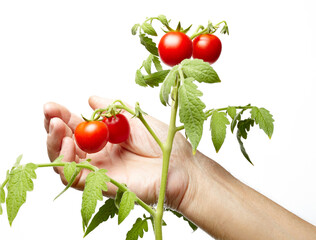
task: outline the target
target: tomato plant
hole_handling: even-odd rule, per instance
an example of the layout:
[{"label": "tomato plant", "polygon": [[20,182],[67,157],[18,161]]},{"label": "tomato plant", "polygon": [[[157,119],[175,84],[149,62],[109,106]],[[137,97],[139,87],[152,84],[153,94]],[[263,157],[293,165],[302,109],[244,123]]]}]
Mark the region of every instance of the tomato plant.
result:
[{"label": "tomato plant", "polygon": [[162,61],[166,64],[170,66],[174,66],[178,64],[183,60],[189,58],[191,58],[193,49],[191,40],[185,33],[177,31],[173,31],[166,33],[161,39],[159,43],[158,48],[159,55]]},{"label": "tomato plant", "polygon": [[[24,165],[20,164],[22,156],[18,158],[12,169],[7,171],[6,179],[0,186],[0,215],[2,211],[1,203],[6,203],[8,219],[11,226],[21,206],[25,201],[27,191],[33,190],[33,181],[36,177],[35,170],[44,167],[62,167],[64,176],[68,183],[64,190],[56,197],[58,197],[72,186],[81,170],[86,168],[90,172],[86,177],[83,193],[81,209],[82,223],[85,236],[95,229],[99,224],[117,215],[119,224],[127,217],[136,204],[144,209],[149,215],[145,214],[136,220],[131,229],[126,235],[126,240],[135,240],[143,237],[144,232],[148,232],[148,222],[152,223],[156,240],[162,240],[163,213],[166,209],[165,200],[167,189],[167,178],[173,143],[177,132],[183,131],[192,147],[192,155],[196,152],[203,134],[203,128],[206,121],[211,133],[214,147],[217,153],[225,140],[228,124],[232,133],[236,132],[236,137],[242,153],[247,160],[252,163],[243,143],[243,139],[247,139],[250,128],[256,124],[271,138],[274,129],[273,118],[268,110],[250,105],[242,106],[231,105],[227,107],[207,109],[201,97],[203,93],[198,88],[201,83],[212,84],[221,82],[217,72],[206,62],[213,63],[219,58],[221,50],[221,41],[213,34],[221,24],[225,24],[220,32],[228,34],[228,28],[225,20],[215,25],[210,22],[206,27],[200,25],[190,38],[186,34],[191,26],[183,30],[180,23],[175,31],[168,26],[170,22],[163,14],[157,17],[147,18],[143,24],[135,24],[132,29],[132,34],[136,35],[138,29],[141,44],[149,51],[149,55],[140,68],[136,70],[135,82],[142,87],[161,87],[159,97],[162,104],[170,107],[170,119],[166,138],[160,139],[145,117],[146,113],[140,108],[139,103],[135,103],[135,109],[130,108],[119,99],[104,108],[95,109],[90,121],[86,119],[75,128],[74,137],[79,147],[87,153],[94,153],[100,151],[108,142],[119,143],[127,140],[130,133],[130,126],[128,120],[119,111],[124,110],[142,123],[157,144],[161,151],[162,165],[158,197],[156,206],[148,205],[133,192],[126,183],[121,183],[107,175],[107,170],[93,165],[93,159],[77,162],[62,161],[62,154],[50,163],[39,164],[31,163]],[[107,182],[117,186],[116,198],[109,198],[96,213],[97,200],[103,200],[102,193],[108,190]],[[152,20],[158,20],[167,30],[160,40],[158,47],[150,36],[159,36],[152,25]],[[183,217],[194,231],[198,228],[191,221]],[[160,60],[173,68],[165,70],[162,67]],[[248,117],[244,118],[243,112],[249,111]],[[170,209],[178,217],[183,215]],[[141,69],[145,70],[148,75],[141,74]],[[156,72],[152,69],[152,64],[156,67]],[[5,185],[8,189],[6,198]],[[193,53],[194,58],[201,59],[190,59]]]},{"label": "tomato plant", "polygon": [[109,130],[107,126],[104,122],[100,121],[86,121],[82,122],[76,127],[74,135],[75,135],[76,142],[80,149],[88,153],[94,153],[99,151],[107,144],[109,137]]},{"label": "tomato plant", "polygon": [[119,113],[114,116],[112,116],[108,118],[104,118],[103,121],[108,127],[109,131],[109,142],[115,144],[123,142],[127,140],[129,136],[130,132],[130,127],[129,123],[127,119],[124,115]]},{"label": "tomato plant", "polygon": [[193,58],[196,58],[201,59],[211,64],[215,63],[218,59],[221,53],[222,47],[222,46],[221,42],[219,38],[213,34],[202,34],[198,36],[193,40]]}]

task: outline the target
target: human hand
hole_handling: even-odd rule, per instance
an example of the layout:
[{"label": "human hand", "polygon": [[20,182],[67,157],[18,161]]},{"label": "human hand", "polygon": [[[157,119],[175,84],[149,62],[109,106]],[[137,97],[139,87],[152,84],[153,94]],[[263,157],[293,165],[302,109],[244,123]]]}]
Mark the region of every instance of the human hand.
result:
[{"label": "human hand", "polygon": [[[159,191],[161,175],[162,155],[161,151],[158,145],[143,125],[137,118],[133,118],[128,112],[121,111],[129,120],[131,131],[129,139],[121,144],[113,144],[109,143],[98,153],[88,154],[77,147],[73,135],[75,128],[83,120],[64,107],[55,103],[48,103],[44,105],[45,125],[47,133],[47,145],[48,155],[51,161],[55,160],[59,155],[64,155],[63,161],[68,162],[74,161],[79,162],[90,159],[92,164],[99,168],[107,169],[109,176],[119,182],[124,183],[141,199],[148,204],[153,204],[157,202]],[[173,209],[177,209],[184,195],[188,185],[189,177],[187,164],[192,160],[192,149],[190,145],[182,135],[178,133],[175,138],[170,163],[166,196],[166,204]],[[168,127],[167,125],[150,116],[145,116],[146,120],[159,138],[163,141],[166,139]],[[88,102],[93,109],[103,108],[112,103],[112,101],[98,97],[91,97]],[[72,186],[81,191],[84,187],[85,179],[89,172],[87,169],[83,169]],[[116,186],[109,184],[109,188],[105,195],[109,197],[114,197],[116,192]],[[67,184],[63,172],[62,168],[56,168],[57,173],[59,173],[64,184]]]}]

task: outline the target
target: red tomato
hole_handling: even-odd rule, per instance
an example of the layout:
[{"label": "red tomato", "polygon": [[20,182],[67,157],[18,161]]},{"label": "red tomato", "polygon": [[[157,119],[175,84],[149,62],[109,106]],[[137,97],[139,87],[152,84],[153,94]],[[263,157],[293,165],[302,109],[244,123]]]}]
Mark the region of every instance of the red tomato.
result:
[{"label": "red tomato", "polygon": [[222,47],[222,45],[220,39],[216,36],[212,34],[204,34],[197,36],[193,41],[193,58],[196,58],[201,59],[208,63],[212,64],[217,61],[221,53]]},{"label": "red tomato", "polygon": [[77,144],[79,148],[88,153],[94,153],[100,151],[105,146],[108,141],[109,137],[109,130],[107,126],[104,122],[100,121],[84,121],[86,122],[81,122],[76,128],[74,133]]},{"label": "red tomato", "polygon": [[162,61],[166,64],[170,66],[173,66],[178,64],[183,60],[189,58],[191,58],[193,49],[191,39],[185,34],[181,32],[173,31],[174,32],[169,32],[164,35],[161,39],[159,43],[158,48],[159,55]]},{"label": "red tomato", "polygon": [[103,120],[106,125],[108,126],[109,132],[109,142],[112,143],[120,143],[125,141],[128,139],[130,132],[130,127],[129,123],[127,119],[124,115],[120,114],[116,114],[116,115],[109,118],[106,118]]}]

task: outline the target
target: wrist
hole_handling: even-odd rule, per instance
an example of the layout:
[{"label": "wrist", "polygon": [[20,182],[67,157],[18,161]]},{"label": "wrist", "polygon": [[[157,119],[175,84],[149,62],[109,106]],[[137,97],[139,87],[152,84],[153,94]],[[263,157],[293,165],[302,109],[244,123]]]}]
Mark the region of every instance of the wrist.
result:
[{"label": "wrist", "polygon": [[193,158],[189,167],[188,179],[189,179],[187,187],[182,200],[177,210],[183,215],[202,229],[213,236],[219,236],[218,225],[221,221],[225,221],[224,213],[222,208],[225,207],[225,198],[230,190],[230,186],[235,184],[236,179],[216,162],[197,151]]},{"label": "wrist", "polygon": [[188,182],[187,186],[177,210],[178,211],[187,216],[190,215],[191,209],[197,209],[195,208],[199,203],[199,199],[205,194],[200,194],[210,185],[212,181],[211,177],[213,174],[215,162],[208,158],[198,151],[197,151],[195,155],[192,157],[192,161],[188,162],[190,166],[187,166],[188,172]]}]

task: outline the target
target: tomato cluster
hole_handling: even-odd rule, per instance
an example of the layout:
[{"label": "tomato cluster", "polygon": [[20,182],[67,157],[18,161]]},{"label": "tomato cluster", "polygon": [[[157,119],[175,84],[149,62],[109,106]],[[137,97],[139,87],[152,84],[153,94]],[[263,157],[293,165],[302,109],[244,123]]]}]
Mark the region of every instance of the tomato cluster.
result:
[{"label": "tomato cluster", "polygon": [[191,58],[193,55],[193,58],[200,59],[211,64],[217,61],[221,53],[222,45],[220,39],[216,36],[212,34],[202,34],[193,39],[193,42],[185,33],[178,31],[170,31],[163,36],[160,41],[158,45],[158,52],[161,59],[166,65],[173,66],[179,64],[182,60]]},{"label": "tomato cluster", "polygon": [[84,151],[88,153],[95,153],[103,149],[108,142],[115,144],[121,143],[127,140],[129,136],[130,132],[130,126],[128,121],[126,117],[122,114],[119,113],[114,116],[107,118],[106,117],[101,121],[96,120],[90,121],[86,121],[82,122],[76,127],[74,135],[75,135],[76,142],[79,148]]}]

